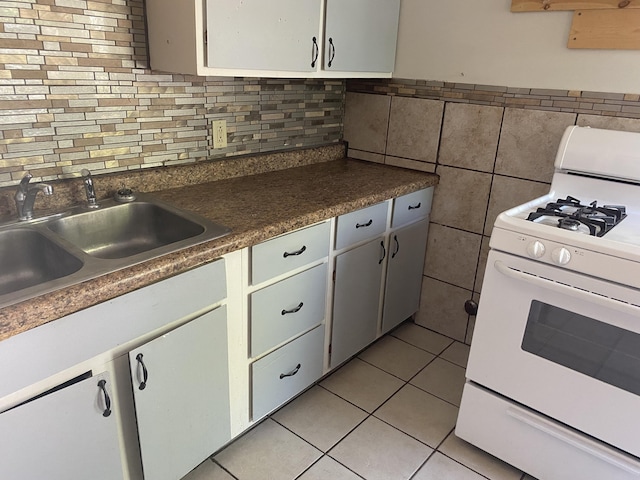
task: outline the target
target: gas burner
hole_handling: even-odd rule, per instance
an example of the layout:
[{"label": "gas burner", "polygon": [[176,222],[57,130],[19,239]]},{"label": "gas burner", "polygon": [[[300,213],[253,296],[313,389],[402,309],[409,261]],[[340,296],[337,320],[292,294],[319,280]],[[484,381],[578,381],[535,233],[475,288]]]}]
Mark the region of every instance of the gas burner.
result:
[{"label": "gas burner", "polygon": [[571,231],[581,232],[594,236],[602,237],[616,225],[626,217],[626,207],[618,205],[608,205],[598,206],[596,200],[585,206],[576,198],[568,196],[564,199],[559,199],[546,205],[529,214],[527,220],[549,223],[549,219],[557,219],[557,227]]},{"label": "gas burner", "polygon": [[580,221],[569,217],[564,217],[566,218],[560,218],[558,221],[558,226],[563,229],[574,231],[578,231],[580,226]]}]

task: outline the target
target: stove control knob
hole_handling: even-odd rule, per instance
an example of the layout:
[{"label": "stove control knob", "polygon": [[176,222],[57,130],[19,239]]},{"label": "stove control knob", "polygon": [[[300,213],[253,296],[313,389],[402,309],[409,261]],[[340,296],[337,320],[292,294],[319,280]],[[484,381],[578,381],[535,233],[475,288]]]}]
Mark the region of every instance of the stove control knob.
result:
[{"label": "stove control knob", "polygon": [[545,253],[546,249],[543,243],[537,240],[528,244],[527,248],[527,252],[530,257],[535,258],[541,258]]},{"label": "stove control knob", "polygon": [[558,265],[566,265],[570,261],[571,255],[568,249],[564,247],[560,247],[552,251],[552,261]]}]

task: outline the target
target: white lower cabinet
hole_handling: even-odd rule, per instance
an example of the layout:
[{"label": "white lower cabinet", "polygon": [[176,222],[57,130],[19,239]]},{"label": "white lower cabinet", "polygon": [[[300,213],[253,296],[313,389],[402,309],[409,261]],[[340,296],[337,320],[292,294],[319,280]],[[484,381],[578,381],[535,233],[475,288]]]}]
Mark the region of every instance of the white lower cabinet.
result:
[{"label": "white lower cabinet", "polygon": [[415,313],[419,308],[420,297],[429,221],[425,219],[406,227],[392,232],[389,241],[389,248],[382,322],[382,334],[387,332]]},{"label": "white lower cabinet", "polygon": [[229,398],[229,381],[227,344],[226,307],[222,306],[130,352],[129,356],[144,477],[148,480],[176,480],[181,478],[230,439]]},{"label": "white lower cabinet", "polygon": [[244,286],[247,304],[248,364],[250,383],[250,418],[255,422],[299,393],[321,377],[324,372],[325,344],[325,326],[328,276],[327,259],[329,253],[331,222],[326,221],[268,240],[250,248],[250,268]]},{"label": "white lower cabinet", "polygon": [[107,372],[94,376],[82,377],[5,412],[0,415],[0,478],[9,480],[30,479],[71,480],[117,480],[123,478],[116,417],[112,412],[111,378]]},{"label": "white lower cabinet", "polygon": [[427,188],[391,202],[384,202],[281,236],[226,256],[233,268],[225,268],[225,260],[219,260],[95,306],[0,342],[0,363],[12,366],[0,371],[0,479],[105,480],[178,480],[238,434],[307,388],[417,310],[418,306],[432,191]]},{"label": "white lower cabinet", "polygon": [[252,418],[257,420],[299,393],[321,377],[323,372],[324,340],[324,324],[316,328],[271,353],[252,364]]},{"label": "white lower cabinet", "polygon": [[336,222],[336,231],[333,297],[333,313],[331,324],[330,368],[335,368],[371,343],[377,338],[413,315],[419,307],[430,210],[433,193],[433,186],[382,203],[340,216]]},{"label": "white lower cabinet", "polygon": [[383,265],[386,255],[386,251],[383,238],[379,237],[372,241],[336,256],[332,326],[331,354],[330,367],[336,367],[370,343],[374,341],[377,335],[378,315],[382,283]]}]

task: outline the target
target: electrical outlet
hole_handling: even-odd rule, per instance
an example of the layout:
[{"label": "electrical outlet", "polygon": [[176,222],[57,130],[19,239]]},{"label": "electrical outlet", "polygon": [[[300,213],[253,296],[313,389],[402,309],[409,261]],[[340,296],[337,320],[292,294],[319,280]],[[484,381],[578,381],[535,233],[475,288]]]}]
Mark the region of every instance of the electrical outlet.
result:
[{"label": "electrical outlet", "polygon": [[215,149],[227,147],[227,133],[226,120],[213,120],[213,145]]}]

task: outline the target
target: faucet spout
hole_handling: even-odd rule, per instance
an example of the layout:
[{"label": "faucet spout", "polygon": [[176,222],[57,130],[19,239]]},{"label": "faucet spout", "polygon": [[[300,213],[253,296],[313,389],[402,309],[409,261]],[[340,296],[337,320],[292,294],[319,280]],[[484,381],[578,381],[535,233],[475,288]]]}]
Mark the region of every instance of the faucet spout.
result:
[{"label": "faucet spout", "polygon": [[92,177],[90,171],[87,169],[82,169],[81,173],[83,177],[83,181],[87,198],[87,203],[90,208],[98,208],[99,206],[98,204]]},{"label": "faucet spout", "polygon": [[16,204],[19,219],[22,221],[33,219],[33,210],[36,197],[38,192],[42,192],[43,194],[48,196],[53,194],[53,186],[49,184],[43,183],[29,184],[32,177],[32,174],[26,174],[22,179],[14,196]]}]

